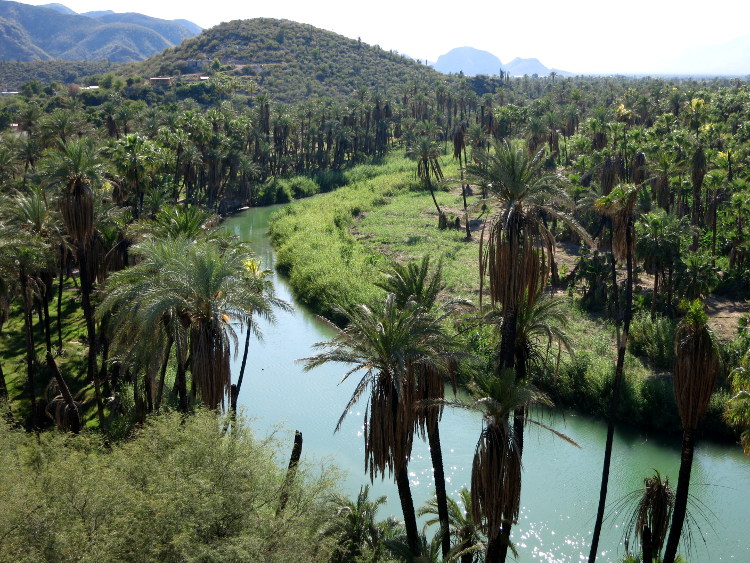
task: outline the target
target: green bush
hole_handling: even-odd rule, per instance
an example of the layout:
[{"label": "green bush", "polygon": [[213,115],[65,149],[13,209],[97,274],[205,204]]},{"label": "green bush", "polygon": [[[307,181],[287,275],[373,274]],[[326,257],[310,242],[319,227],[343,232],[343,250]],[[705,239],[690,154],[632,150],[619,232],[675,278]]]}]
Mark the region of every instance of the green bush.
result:
[{"label": "green bush", "polygon": [[273,460],[289,454],[272,442],[255,440],[248,426],[241,422],[234,433],[223,434],[224,420],[213,412],[201,411],[190,417],[173,414],[154,416],[130,441],[105,448],[96,435],[69,436],[57,433],[27,434],[0,423],[0,491],[0,539],[0,561],[326,561],[331,550],[316,534],[326,519],[325,498],[332,493],[333,478],[329,469],[317,475],[302,467],[289,490],[290,498],[284,510],[278,513],[279,495],[286,471]]},{"label": "green bush", "polygon": [[674,342],[675,322],[669,318],[659,315],[652,320],[649,314],[644,311],[639,311],[634,317],[630,327],[629,342],[630,351],[635,355],[647,358],[653,367],[660,369],[671,369],[674,359]]}]

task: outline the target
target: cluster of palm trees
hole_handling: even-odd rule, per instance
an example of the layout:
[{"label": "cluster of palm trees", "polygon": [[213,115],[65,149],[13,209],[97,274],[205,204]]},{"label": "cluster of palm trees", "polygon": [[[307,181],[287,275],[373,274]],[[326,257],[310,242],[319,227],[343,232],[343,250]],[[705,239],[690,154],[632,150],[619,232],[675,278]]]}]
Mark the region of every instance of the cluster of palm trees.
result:
[{"label": "cluster of palm trees", "polygon": [[[216,408],[227,398],[234,405],[239,388],[230,386],[229,355],[237,352],[236,326],[243,326],[253,333],[257,317],[272,319],[274,308],[288,306],[275,297],[267,274],[246,245],[218,233],[214,214],[190,205],[168,207],[132,223],[126,222],[140,212],[138,192],[134,192],[132,212],[116,206],[102,150],[88,137],[74,137],[48,150],[38,164],[45,186],[15,192],[3,205],[0,226],[3,233],[0,265],[4,319],[14,295],[20,295],[23,310],[29,406],[27,422],[33,428],[41,424],[37,398],[39,385],[37,374],[41,368],[36,355],[34,313],[38,310],[51,371],[56,375],[61,393],[67,388],[52,356],[63,352],[62,315],[64,275],[77,265],[80,302],[84,318],[87,347],[85,380],[93,387],[98,425],[107,428],[107,410],[113,416],[118,408],[105,397],[117,397],[122,382],[130,382],[139,419],[160,407],[167,396],[164,383],[168,373],[174,372],[173,390],[180,409],[187,410],[192,398]],[[49,307],[57,277],[57,345],[54,349]],[[86,398],[79,397],[66,407],[73,409]],[[7,396],[8,384],[2,376],[0,388]]]},{"label": "cluster of palm trees", "polygon": [[[446,315],[455,315],[456,307],[436,304],[442,287],[440,266],[429,275],[429,260],[394,267],[380,286],[388,292],[384,302],[339,311],[348,322],[331,341],[318,344],[322,351],[305,360],[307,370],[329,361],[351,365],[344,378],[364,372],[338,425],[361,397],[368,396],[365,414],[365,468],[372,478],[394,474],[402,504],[407,543],[413,557],[429,549],[418,533],[407,473],[415,431],[428,435],[436,485],[435,508],[443,559],[483,552],[486,561],[505,561],[511,544],[510,532],[519,517],[524,427],[530,422],[529,409],[534,404],[552,405],[549,398],[531,385],[533,375],[549,367],[539,342],[571,348],[563,329],[565,319],[559,300],[543,293],[555,240],[547,222],[556,219],[594,247],[595,243],[572,215],[573,205],[558,175],[544,173],[541,153],[532,154],[520,144],[497,143],[467,168],[476,182],[485,184],[492,197],[495,215],[487,222],[481,243],[479,269],[488,282],[489,307],[480,316],[482,322],[494,324],[498,337],[492,371],[475,374],[469,386],[475,399],[469,402],[444,399],[445,381],[466,355],[456,348],[456,339],[447,333]],[[682,465],[676,495],[663,495],[669,516],[659,541],[643,541],[646,552],[658,555],[669,528],[664,561],[674,561],[684,519],[695,427],[706,410],[718,371],[717,350],[699,301],[695,303],[678,326],[675,339],[675,390],[685,430]],[[607,220],[613,277],[619,262],[626,271],[624,302],[617,306],[621,320],[617,341],[617,358],[599,506],[590,559],[595,561],[607,492],[614,426],[632,309],[636,239],[633,214],[641,185],[619,185],[595,205]],[[482,429],[476,446],[466,507],[481,538],[468,543],[460,538],[450,518],[449,502],[445,494],[438,429],[440,410],[447,405],[481,412]]]}]

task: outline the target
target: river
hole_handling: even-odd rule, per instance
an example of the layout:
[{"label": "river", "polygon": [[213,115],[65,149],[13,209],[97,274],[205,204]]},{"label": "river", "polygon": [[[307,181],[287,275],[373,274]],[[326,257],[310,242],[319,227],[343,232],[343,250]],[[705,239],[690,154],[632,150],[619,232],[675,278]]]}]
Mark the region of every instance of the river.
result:
[{"label": "river", "polygon": [[[295,302],[283,277],[274,272],[273,279],[277,295],[295,305],[293,312],[278,312],[276,324],[260,324],[264,341],[251,340],[247,371],[238,401],[260,437],[278,431],[290,447],[294,430],[303,432],[303,458],[311,463],[330,462],[345,472],[340,488],[351,498],[368,479],[364,472],[363,418],[365,405],[361,402],[347,416],[338,434],[333,430],[357,382],[353,379],[338,384],[345,370],[342,366],[327,365],[305,373],[297,360],[314,354],[313,344],[332,337],[331,328]],[[573,413],[538,412],[535,416],[580,444],[580,450],[540,428],[529,427],[525,439],[521,516],[511,535],[522,561],[564,562],[586,560],[597,504],[606,431],[604,423]],[[689,509],[693,516],[691,562],[750,561],[750,534],[747,527],[750,508],[750,462],[737,447],[697,442],[693,467]],[[600,543],[600,561],[618,561],[623,557],[622,534],[627,513],[613,508],[657,469],[676,486],[680,455],[678,441],[621,430],[615,435],[606,518]],[[440,426],[448,493],[453,494],[469,484],[472,456],[481,428],[481,417],[466,411],[446,409]],[[249,242],[265,268],[273,268],[274,255],[267,236],[267,220],[276,207],[250,209],[224,222],[225,228]],[[409,468],[415,505],[419,507],[433,495],[432,472],[427,444],[416,440]],[[370,496],[387,495],[388,501],[379,514],[382,519],[391,514],[401,518],[398,496],[394,482],[375,480]],[[235,381],[240,363],[240,357],[231,365]]]}]

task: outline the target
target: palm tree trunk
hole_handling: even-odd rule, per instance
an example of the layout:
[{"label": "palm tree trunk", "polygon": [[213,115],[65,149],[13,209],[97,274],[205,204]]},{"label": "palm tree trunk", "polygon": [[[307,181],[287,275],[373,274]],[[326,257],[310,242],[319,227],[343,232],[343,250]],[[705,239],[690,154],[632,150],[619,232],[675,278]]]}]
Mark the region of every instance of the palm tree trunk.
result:
[{"label": "palm tree trunk", "polygon": [[650,528],[647,526],[645,526],[642,533],[642,558],[644,563],[653,563],[653,559],[654,557],[653,552],[652,537]]},{"label": "palm tree trunk", "polygon": [[408,544],[410,550],[414,556],[420,555],[419,542],[419,536],[413,501],[409,482],[407,465],[405,462],[402,467],[396,473],[396,481],[402,509]]},{"label": "palm tree trunk", "polygon": [[443,558],[446,561],[450,550],[449,518],[442,452],[439,433],[439,423],[436,421],[433,428],[428,424],[427,431],[434,476],[436,496],[436,500],[441,531],[441,542]]},{"label": "palm tree trunk", "polygon": [[61,322],[62,324],[62,307],[63,285],[65,265],[65,256],[64,245],[60,244],[60,270],[58,280],[57,312],[57,322],[58,344],[58,349],[61,351],[63,347]]},{"label": "palm tree trunk", "polygon": [[47,362],[56,380],[62,396],[72,416],[72,419],[70,425],[70,430],[76,434],[80,432],[81,425],[80,412],[66,383],[55,362],[51,352],[48,351],[46,357]]},{"label": "palm tree trunk", "polygon": [[654,275],[654,282],[652,296],[651,311],[650,315],[652,322],[655,318],[658,297],[659,281],[659,271],[657,268]]},{"label": "palm tree trunk", "polygon": [[279,516],[284,510],[289,499],[290,488],[293,482],[301,456],[303,443],[302,433],[296,429],[293,447],[284,481],[281,488],[280,499],[279,505],[277,509],[276,516]]},{"label": "palm tree trunk", "polygon": [[246,330],[245,341],[244,345],[242,362],[236,386],[232,386],[231,397],[231,404],[232,416],[236,415],[238,397],[244,377],[249,349],[250,335],[251,333],[248,319],[248,326]]},{"label": "palm tree trunk", "polygon": [[[466,192],[469,187],[468,185],[462,185],[462,192],[464,208],[465,220],[466,239],[469,240],[472,238],[470,226],[470,223],[467,203]],[[463,169],[462,171],[462,177],[463,175]]]},{"label": "palm tree trunk", "polygon": [[50,353],[52,349],[51,338],[51,322],[49,310],[49,302],[47,298],[48,293],[45,287],[44,295],[41,298],[44,334],[45,338],[46,351]]},{"label": "palm tree trunk", "polygon": [[86,251],[83,243],[79,242],[77,255],[78,255],[81,289],[82,304],[87,330],[87,335],[89,346],[87,368],[88,366],[88,379],[94,383],[97,412],[100,429],[104,430],[105,421],[103,404],[102,400],[101,389],[96,362],[96,332],[93,314],[93,308],[90,299],[92,291],[91,277],[89,271]]},{"label": "palm tree trunk", "polygon": [[695,429],[684,429],[683,434],[681,458],[677,489],[675,495],[675,502],[670,532],[667,541],[663,563],[674,563],[686,514],[687,501],[694,450]]},{"label": "palm tree trunk", "polygon": [[[618,331],[618,349],[613,391],[611,397],[608,416],[608,425],[598,507],[588,562],[593,563],[596,559],[606,503],[607,492],[612,452],[615,420],[617,412],[624,373],[624,361],[632,313],[633,275],[633,259],[631,250],[633,233],[632,218],[628,222],[625,232],[627,253],[626,254],[626,268],[627,272],[625,306],[622,331]],[[613,284],[616,289],[616,269],[613,259]]]},{"label": "palm tree trunk", "polygon": [[158,413],[163,397],[166,372],[174,340],[172,336],[170,335],[167,343],[162,362],[160,375],[155,404],[154,407]]},{"label": "palm tree trunk", "polygon": [[27,384],[29,388],[30,400],[30,416],[29,420],[31,428],[35,428],[37,423],[36,414],[35,364],[36,360],[34,339],[33,332],[33,313],[30,301],[27,277],[23,269],[19,276],[21,287],[23,305],[26,348],[27,374]]}]

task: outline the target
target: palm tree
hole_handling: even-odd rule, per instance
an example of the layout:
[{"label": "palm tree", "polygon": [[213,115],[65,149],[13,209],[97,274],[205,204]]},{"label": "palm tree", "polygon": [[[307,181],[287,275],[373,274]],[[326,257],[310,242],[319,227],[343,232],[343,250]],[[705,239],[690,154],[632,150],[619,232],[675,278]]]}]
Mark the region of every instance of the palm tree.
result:
[{"label": "palm tree", "polygon": [[[183,238],[145,241],[135,246],[134,251],[142,255],[142,261],[136,266],[112,275],[107,296],[101,306],[101,312],[114,314],[112,325],[118,343],[146,340],[150,331],[159,330],[164,335],[158,342],[168,341],[170,332],[174,342],[178,344],[178,379],[185,376],[179,372],[189,351],[194,392],[211,408],[217,408],[231,389],[229,362],[231,350],[237,351],[237,336],[233,322],[248,323],[254,317],[274,320],[273,307],[288,307],[285,302],[275,297],[263,277],[251,274],[252,256],[246,246],[228,241],[208,239],[192,240]],[[185,398],[181,395],[181,408],[187,408]],[[249,330],[257,328],[251,323]]]},{"label": "palm tree", "polygon": [[59,205],[66,231],[75,248],[80,272],[82,304],[86,321],[89,348],[88,355],[88,378],[94,382],[97,410],[100,427],[104,428],[104,409],[96,362],[96,331],[94,321],[94,310],[91,301],[93,278],[93,269],[90,263],[91,243],[94,232],[94,188],[104,177],[104,166],[100,158],[100,151],[90,138],[77,138],[61,144],[60,149],[49,153],[44,166],[45,176],[50,185],[59,185],[62,189]]},{"label": "palm tree", "polygon": [[719,352],[711,330],[707,327],[707,319],[701,300],[696,300],[690,306],[685,316],[678,325],[675,332],[675,361],[673,371],[673,385],[683,430],[681,461],[675,500],[672,522],[665,550],[664,563],[674,562],[685,518],[694,450],[695,434],[698,423],[707,410],[719,371]]},{"label": "palm tree", "polygon": [[633,499],[638,499],[627,523],[624,538],[624,542],[626,546],[630,545],[630,538],[634,535],[641,548],[644,562],[651,563],[654,559],[659,557],[666,538],[674,506],[675,497],[667,477],[663,481],[658,471],[654,470],[654,475],[644,479],[644,487],[628,495],[621,504],[629,503]]},{"label": "palm tree", "polygon": [[[450,376],[455,391],[455,380],[453,370],[446,374],[427,365],[417,364],[412,370],[416,377],[417,409],[415,416],[415,429],[423,435],[427,434],[435,480],[436,500],[441,526],[441,538],[443,557],[447,557],[450,549],[448,502],[445,483],[444,468],[438,423],[442,415],[442,403],[445,387],[444,375]],[[445,288],[442,276],[442,263],[440,262],[433,272],[429,271],[430,256],[425,256],[420,263],[412,262],[405,265],[394,264],[391,271],[387,272],[385,280],[375,284],[395,296],[399,307],[405,308],[414,301],[428,312],[437,315],[435,322],[440,323],[445,319],[445,315],[453,311],[459,306],[471,306],[470,302],[463,300],[454,300],[441,305],[437,302],[439,295]],[[441,308],[444,314],[438,313]],[[446,354],[451,352],[446,348]]]},{"label": "palm tree", "polygon": [[[519,446],[518,425],[510,423],[510,417],[520,409],[526,412],[534,404],[552,405],[550,399],[531,385],[516,383],[514,371],[507,368],[497,375],[479,374],[472,383],[472,393],[477,397],[471,404],[455,401],[445,403],[452,406],[480,412],[483,418],[483,426],[474,454],[471,477],[471,519],[487,537],[486,562],[504,561],[507,554],[510,526],[517,521],[520,505],[521,481],[521,452]],[[546,428],[572,444],[578,445],[567,437],[530,418],[528,421]]]},{"label": "palm tree", "polygon": [[[666,286],[669,299],[666,307],[671,309],[671,274],[679,260],[681,239],[680,234],[686,231],[686,226],[682,220],[677,220],[674,216],[668,215],[662,210],[658,209],[643,216],[636,225],[636,256],[643,261],[645,270],[654,276],[651,310],[651,318],[654,319],[657,307],[659,289]],[[668,270],[669,276],[664,275]]]},{"label": "palm tree", "polygon": [[381,496],[374,500],[369,498],[369,484],[365,484],[360,489],[355,502],[341,495],[334,496],[330,502],[335,512],[334,517],[328,521],[320,532],[321,537],[333,537],[336,541],[336,548],[330,559],[330,563],[342,563],[355,560],[365,554],[370,555],[374,561],[379,559],[384,547],[385,540],[397,527],[396,521],[389,519],[378,522],[376,519],[377,511],[387,500],[387,496]]},{"label": "palm tree", "polygon": [[573,203],[563,188],[563,178],[542,173],[543,150],[532,157],[521,144],[495,143],[493,152],[478,152],[475,157],[479,164],[468,165],[468,172],[487,186],[498,207],[495,214],[484,227],[480,249],[480,297],[485,275],[489,282],[489,294],[492,303],[501,305],[504,320],[498,368],[513,368],[516,324],[519,304],[523,298],[534,299],[547,274],[547,259],[554,249],[554,235],[546,226],[545,217],[556,218],[573,228],[589,243],[590,238],[574,218],[565,211],[572,209]]},{"label": "palm tree", "polygon": [[[596,208],[605,214],[610,220],[612,263],[612,285],[614,290],[618,287],[616,277],[616,261],[626,261],[625,303],[620,317],[618,314],[617,335],[617,357],[614,382],[608,413],[608,428],[606,440],[599,499],[589,556],[589,563],[593,563],[596,558],[606,502],[613,444],[615,420],[624,374],[625,354],[632,317],[635,238],[633,213],[640,186],[620,185],[596,202]],[[622,318],[622,326],[618,321]],[[615,303],[620,300],[615,298]]]},{"label": "palm tree", "polygon": [[[471,499],[471,492],[464,487],[459,491],[460,503],[452,498],[448,498],[449,533],[455,544],[448,557],[443,560],[460,559],[461,563],[475,563],[480,555],[480,550],[484,550],[486,546],[486,539],[472,518]],[[418,510],[417,516],[438,516],[437,518],[428,518],[424,526],[430,526],[440,523],[437,504],[436,500],[431,500]]]},{"label": "palm tree", "polygon": [[466,143],[467,123],[462,123],[454,128],[452,139],[453,143],[453,157],[458,160],[459,165],[461,172],[461,188],[464,207],[464,213],[466,237],[467,241],[471,239],[471,234],[468,211],[467,198],[468,185],[464,185],[464,180],[465,168],[468,163],[466,155]]},{"label": "palm tree", "polygon": [[433,316],[415,302],[399,308],[395,294],[388,294],[384,303],[369,307],[365,305],[337,310],[349,322],[331,341],[318,343],[315,347],[323,351],[311,357],[302,359],[307,371],[328,362],[339,362],[353,366],[344,375],[343,380],[358,372],[364,373],[336,426],[336,432],[356,402],[369,390],[368,406],[365,413],[365,471],[369,471],[371,481],[376,475],[395,474],[410,550],[415,556],[419,554],[419,537],[408,475],[408,465],[416,420],[415,409],[417,394],[414,372],[417,366],[440,373],[448,373],[450,363],[445,351],[451,349],[451,342]]},{"label": "palm tree", "polygon": [[139,217],[143,207],[143,199],[145,191],[145,182],[149,172],[154,167],[156,148],[153,142],[137,134],[129,134],[116,142],[111,153],[112,159],[118,171],[122,176],[131,193],[131,201],[134,217]]},{"label": "palm tree", "polygon": [[[49,249],[38,234],[15,229],[11,231],[4,225],[0,224],[0,241],[0,288],[4,295],[12,285],[21,296],[24,326],[27,372],[27,384],[29,392],[30,406],[29,424],[34,429],[37,425],[36,379],[37,363],[33,326],[33,300],[42,293],[42,284],[39,278],[39,273],[46,268],[49,262]],[[2,386],[7,396],[7,387],[2,376]],[[0,315],[5,316],[7,312],[4,304]],[[7,301],[3,295],[3,304]]]},{"label": "palm tree", "polygon": [[433,180],[438,181],[443,180],[443,175],[439,160],[441,153],[439,145],[427,136],[417,138],[416,142],[410,145],[407,151],[407,156],[416,160],[417,164],[416,176],[430,192],[439,217],[439,225],[444,229],[445,221],[445,216],[438,203],[435,194]]},{"label": "palm tree", "polygon": [[[726,407],[725,418],[729,424],[741,430],[740,441],[746,455],[750,455],[750,345],[737,366],[732,370],[730,377],[733,395]],[[744,317],[744,325],[746,331],[750,330],[750,317]]]},{"label": "palm tree", "polygon": [[[553,254],[554,236],[547,226],[546,217],[556,218],[573,228],[585,241],[591,241],[586,232],[567,211],[572,208],[572,202],[562,186],[564,181],[558,175],[542,174],[544,150],[530,156],[522,144],[495,143],[493,151],[476,153],[477,164],[469,165],[468,171],[487,187],[499,208],[484,228],[480,242],[480,300],[482,296],[485,275],[489,280],[489,292],[491,303],[502,307],[502,332],[495,370],[498,376],[506,370],[513,370],[515,366],[518,314],[522,299],[530,305],[537,296],[539,288],[544,284],[548,273],[547,258]],[[526,415],[520,407],[515,414],[515,433],[519,442],[518,455],[522,454],[522,430]],[[503,560],[507,549],[511,521],[507,520],[504,527]]]}]

